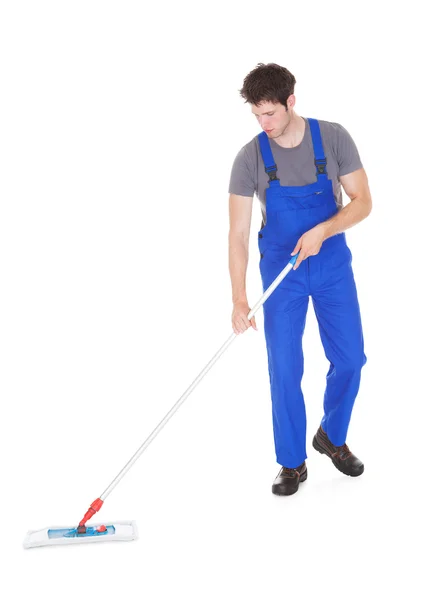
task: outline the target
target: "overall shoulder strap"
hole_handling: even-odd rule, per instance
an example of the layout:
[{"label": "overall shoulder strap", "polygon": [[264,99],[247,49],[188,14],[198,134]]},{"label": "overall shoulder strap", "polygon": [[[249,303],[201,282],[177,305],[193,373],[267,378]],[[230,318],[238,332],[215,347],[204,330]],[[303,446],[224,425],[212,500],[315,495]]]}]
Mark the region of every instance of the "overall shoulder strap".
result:
[{"label": "overall shoulder strap", "polygon": [[268,137],[266,133],[263,130],[258,136],[259,145],[263,160],[265,168],[265,172],[269,174],[269,186],[274,182],[279,182],[279,178],[277,176],[277,166],[274,160]]},{"label": "overall shoulder strap", "polygon": [[314,153],[314,162],[316,166],[316,172],[317,178],[323,177],[327,176],[326,166],[327,162],[324,152],[321,135],[320,128],[318,120],[312,118],[308,118],[312,138]]}]

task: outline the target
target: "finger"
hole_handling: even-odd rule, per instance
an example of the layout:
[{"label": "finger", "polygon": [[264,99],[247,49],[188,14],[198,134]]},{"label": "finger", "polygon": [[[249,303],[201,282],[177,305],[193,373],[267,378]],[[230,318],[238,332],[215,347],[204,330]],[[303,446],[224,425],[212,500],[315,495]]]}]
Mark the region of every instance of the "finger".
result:
[{"label": "finger", "polygon": [[293,268],[293,270],[297,270],[299,267],[301,263],[304,259],[304,254],[305,253],[301,252],[300,253]]},{"label": "finger", "polygon": [[256,324],[255,317],[252,317],[251,322],[253,328],[257,331],[258,331],[257,325]]},{"label": "finger", "polygon": [[233,322],[233,329],[236,335],[241,334],[240,323],[237,317],[236,317]]},{"label": "finger", "polygon": [[306,252],[302,249],[293,268],[293,270],[297,270],[301,263],[306,257]]},{"label": "finger", "polygon": [[245,315],[244,318],[244,323],[246,327],[246,329],[247,329],[252,326],[253,326],[251,320],[248,319],[247,315]]},{"label": "finger", "polygon": [[246,331],[246,330],[250,325],[250,323],[246,316],[245,315],[242,317],[241,324],[242,332]]},{"label": "finger", "polygon": [[239,334],[243,332],[243,325],[241,320],[240,317],[237,317],[235,321],[235,323],[236,333]]},{"label": "finger", "polygon": [[251,328],[250,327],[254,328],[254,325],[253,320],[249,320],[248,318],[247,323],[247,328]]},{"label": "finger", "polygon": [[239,334],[243,332],[243,324],[240,318],[239,317],[236,321],[236,326],[238,333]]},{"label": "finger", "polygon": [[295,255],[301,248],[302,240],[302,236],[298,241],[293,251],[292,251],[291,255]]}]

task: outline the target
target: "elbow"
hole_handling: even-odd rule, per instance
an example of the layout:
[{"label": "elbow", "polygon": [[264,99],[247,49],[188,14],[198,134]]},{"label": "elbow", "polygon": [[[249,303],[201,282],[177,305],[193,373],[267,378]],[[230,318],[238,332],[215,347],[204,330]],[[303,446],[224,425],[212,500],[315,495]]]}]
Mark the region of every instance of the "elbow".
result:
[{"label": "elbow", "polygon": [[367,218],[370,214],[373,208],[371,195],[369,194],[362,200],[363,210],[363,218]]},{"label": "elbow", "polygon": [[370,197],[369,199],[366,206],[366,217],[368,217],[372,211],[373,206],[372,204],[372,200]]}]

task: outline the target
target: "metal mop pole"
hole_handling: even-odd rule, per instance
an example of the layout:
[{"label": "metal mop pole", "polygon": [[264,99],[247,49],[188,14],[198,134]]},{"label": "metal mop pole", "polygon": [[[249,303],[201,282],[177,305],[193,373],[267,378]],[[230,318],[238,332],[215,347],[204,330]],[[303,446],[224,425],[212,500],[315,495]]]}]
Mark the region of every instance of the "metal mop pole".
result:
[{"label": "metal mop pole", "polygon": [[[140,447],[102,494],[94,501],[82,520],[79,524],[82,532],[85,528],[85,524],[101,507],[104,501],[134,464],[145,450],[182,404],[205,375],[237,336],[236,333],[233,332],[219,350],[187,389],[162,420]],[[289,262],[267,289],[259,300],[251,310],[247,317],[250,320],[289,272],[293,267],[297,260],[298,254],[296,254]]]}]

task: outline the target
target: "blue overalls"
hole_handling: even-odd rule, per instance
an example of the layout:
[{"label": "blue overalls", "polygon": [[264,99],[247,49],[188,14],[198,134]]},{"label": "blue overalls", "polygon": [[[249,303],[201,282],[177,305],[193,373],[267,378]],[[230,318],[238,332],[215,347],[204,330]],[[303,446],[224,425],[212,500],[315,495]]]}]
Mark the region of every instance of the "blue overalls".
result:
[{"label": "blue overalls", "polygon": [[[263,305],[265,338],[267,350],[275,447],[277,462],[282,466],[296,468],[306,459],[306,412],[301,385],[304,369],[302,341],[310,295],[312,300],[326,357],[330,362],[323,405],[324,413],[321,424],[333,445],[344,445],[355,398],[359,390],[361,370],[366,362],[359,305],[352,267],[352,257],[344,233],[340,233],[324,241],[318,254],[305,259],[296,270],[291,270]],[[267,135],[264,131],[257,135],[266,171],[270,177],[266,195],[266,223],[257,234],[260,256],[259,266],[264,290],[268,287],[291,259],[291,254],[299,238],[307,231],[336,214],[337,210],[332,183],[328,176],[318,120],[309,118],[316,169],[316,182],[302,186],[281,186]]]}]

